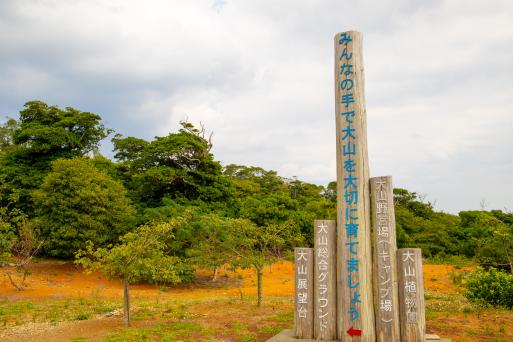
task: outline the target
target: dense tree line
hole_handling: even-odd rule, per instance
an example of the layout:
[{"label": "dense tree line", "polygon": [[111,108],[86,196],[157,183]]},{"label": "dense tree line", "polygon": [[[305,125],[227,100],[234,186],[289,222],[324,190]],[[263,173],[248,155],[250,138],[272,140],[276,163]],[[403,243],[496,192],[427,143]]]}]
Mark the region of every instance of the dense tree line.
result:
[{"label": "dense tree line", "polygon": [[[0,263],[5,262],[30,228],[34,246],[41,240],[43,255],[69,259],[89,248],[91,265],[96,254],[108,262],[107,251],[112,250],[113,255],[123,255],[122,242],[134,244],[137,239],[132,233],[138,230],[146,232],[171,224],[159,245],[158,253],[173,259],[173,267],[166,272],[168,281],[189,281],[195,267],[211,268],[214,276],[218,267],[228,262],[245,267],[253,267],[260,277],[264,265],[289,254],[295,245],[312,245],[312,221],[317,218],[336,219],[336,185],[333,181],[325,187],[279,176],[276,172],[250,166],[232,165],[222,166],[211,153],[212,143],[204,129],[183,121],[178,131],[149,141],[136,137],[125,137],[117,133],[112,139],[115,157],[111,160],[99,155],[99,143],[114,132],[104,126],[99,115],[68,107],[63,109],[36,100],[25,104],[17,119],[8,119],[0,128]],[[420,199],[416,193],[403,189],[394,189],[398,246],[403,247],[421,247],[427,257],[459,255],[492,263],[513,264],[513,214],[500,211],[464,211],[456,215],[435,211],[431,204]],[[137,274],[120,274],[128,281],[163,281],[154,274],[141,272]],[[154,255],[140,265],[148,267]]]}]

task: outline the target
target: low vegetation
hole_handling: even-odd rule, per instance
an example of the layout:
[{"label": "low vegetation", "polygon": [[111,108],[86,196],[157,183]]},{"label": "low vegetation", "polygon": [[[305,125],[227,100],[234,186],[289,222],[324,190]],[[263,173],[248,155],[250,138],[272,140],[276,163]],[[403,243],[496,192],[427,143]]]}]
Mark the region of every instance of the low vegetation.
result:
[{"label": "low vegetation", "polygon": [[467,290],[466,295],[467,298],[476,303],[482,305],[489,305],[507,308],[509,309],[513,308],[513,276],[509,273],[492,268],[488,270],[480,269],[476,271],[467,278],[465,282],[465,286]]}]

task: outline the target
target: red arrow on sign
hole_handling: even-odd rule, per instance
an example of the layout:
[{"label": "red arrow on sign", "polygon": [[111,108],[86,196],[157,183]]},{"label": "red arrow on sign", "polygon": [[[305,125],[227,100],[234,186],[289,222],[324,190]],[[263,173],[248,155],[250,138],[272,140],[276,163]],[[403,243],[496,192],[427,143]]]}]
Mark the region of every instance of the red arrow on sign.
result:
[{"label": "red arrow on sign", "polygon": [[361,336],[362,333],[361,330],[355,329],[352,327],[350,327],[347,331],[347,333],[351,336]]}]

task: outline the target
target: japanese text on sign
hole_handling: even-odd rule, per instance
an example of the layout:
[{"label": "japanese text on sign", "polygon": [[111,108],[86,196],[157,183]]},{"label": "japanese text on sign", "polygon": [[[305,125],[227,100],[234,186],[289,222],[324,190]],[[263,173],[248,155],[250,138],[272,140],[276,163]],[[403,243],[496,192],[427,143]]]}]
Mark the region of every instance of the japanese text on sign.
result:
[{"label": "japanese text on sign", "polygon": [[415,253],[409,250],[407,250],[402,253],[403,268],[402,272],[404,272],[404,297],[406,309],[406,316],[408,324],[416,324],[418,319],[418,315],[417,290],[415,260]]},{"label": "japanese text on sign", "polygon": [[320,330],[321,332],[328,329],[329,301],[328,290],[329,286],[328,281],[330,279],[329,274],[330,265],[329,264],[329,259],[328,240],[329,236],[327,230],[328,226],[322,222],[317,227],[318,247],[317,252],[317,260],[318,276],[317,283],[318,281],[317,305],[319,313],[318,317]]},{"label": "japanese text on sign", "polygon": [[308,253],[303,250],[299,250],[296,261],[297,268],[296,272],[297,276],[297,285],[296,283],[297,291],[297,296],[296,300],[298,304],[297,309],[299,318],[307,318],[308,311],[307,310],[309,297],[308,299],[308,278],[307,278],[309,271],[307,268],[308,262]]},{"label": "japanese text on sign", "polygon": [[393,291],[392,276],[391,257],[390,225],[388,209],[389,205],[387,186],[386,180],[378,177],[375,181],[375,206],[377,222],[377,229],[376,236],[377,238],[376,245],[378,257],[377,263],[378,267],[378,281],[379,296],[378,300],[380,313],[380,318],[383,323],[391,323],[393,319]]},{"label": "japanese text on sign", "polygon": [[345,223],[344,232],[346,239],[346,244],[341,248],[346,248],[350,257],[346,259],[347,279],[345,283],[348,288],[351,300],[347,313],[350,321],[356,321],[361,315],[358,303],[361,303],[360,296],[359,268],[360,264],[359,254],[358,237],[360,221],[360,215],[357,205],[360,197],[360,180],[358,179],[357,172],[360,165],[357,164],[357,156],[356,139],[358,139],[357,130],[354,124],[357,114],[355,110],[351,110],[351,105],[356,105],[356,99],[353,92],[355,84],[352,60],[353,56],[350,47],[352,43],[352,38],[348,32],[340,34],[338,42],[342,47],[340,55],[338,56],[339,66],[340,81],[338,85],[338,91],[340,92],[341,110],[338,114],[342,116],[341,139],[342,150],[337,152],[342,154],[343,170],[345,171],[343,181],[343,200],[345,204]]}]

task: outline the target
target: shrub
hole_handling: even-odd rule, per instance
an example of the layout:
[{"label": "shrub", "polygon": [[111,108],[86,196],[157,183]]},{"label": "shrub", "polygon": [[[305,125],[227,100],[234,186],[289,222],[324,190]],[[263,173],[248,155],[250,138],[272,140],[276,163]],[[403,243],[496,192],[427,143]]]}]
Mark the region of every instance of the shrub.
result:
[{"label": "shrub", "polygon": [[91,241],[96,246],[104,247],[116,241],[118,237],[130,230],[135,211],[127,197],[127,192],[123,185],[97,169],[90,159],[77,157],[72,159],[64,160],[57,160],[52,162],[52,170],[45,178],[39,189],[33,193],[34,202],[37,208],[37,223],[45,240],[45,252],[50,255],[63,258],[72,258],[75,253],[85,247],[87,241]]},{"label": "shrub", "polygon": [[470,300],[477,303],[485,303],[490,305],[506,307],[511,309],[513,306],[513,277],[511,274],[491,268],[488,271],[480,268],[469,276],[465,283],[466,291],[465,296]]}]

